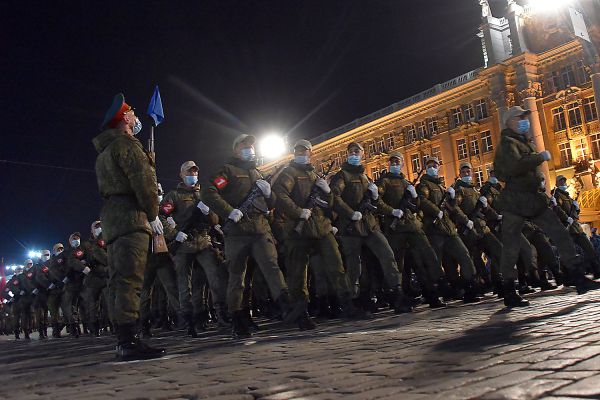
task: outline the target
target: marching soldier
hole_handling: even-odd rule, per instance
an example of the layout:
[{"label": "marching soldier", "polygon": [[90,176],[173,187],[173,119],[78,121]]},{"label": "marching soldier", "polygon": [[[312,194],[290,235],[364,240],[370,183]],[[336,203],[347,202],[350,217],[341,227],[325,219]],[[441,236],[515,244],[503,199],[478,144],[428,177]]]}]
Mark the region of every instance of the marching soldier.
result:
[{"label": "marching soldier", "polygon": [[392,249],[381,231],[373,211],[377,208],[372,202],[379,202],[379,189],[366,175],[361,162],[364,155],[364,148],[359,143],[350,143],[347,148],[348,157],[331,181],[331,188],[334,198],[334,209],[338,214],[336,225],[339,231],[342,251],[347,268],[346,272],[354,298],[360,297],[359,281],[361,277],[361,250],[363,246],[367,246],[377,258],[382,268],[385,282],[392,291],[392,299],[395,313],[412,312],[412,306],[407,297],[402,291],[402,278]]},{"label": "marching soldier", "polygon": [[34,301],[36,293],[35,291],[36,287],[34,277],[33,261],[29,258],[25,263],[25,268],[19,276],[20,285],[21,289],[19,303],[20,303],[21,319],[21,326],[24,333],[25,339],[30,339],[30,335],[32,331],[33,314],[32,313]]},{"label": "marching soldier", "polygon": [[95,166],[99,190],[104,202],[101,213],[103,236],[107,245],[109,272],[109,309],[117,335],[117,359],[122,360],[156,358],[165,354],[165,350],[153,348],[143,343],[137,338],[140,297],[151,234],[163,234],[163,228],[158,216],[158,193],[154,161],[135,137],[141,130],[141,124],[132,107],[126,103],[123,94],[117,94],[101,126],[104,131],[92,140],[98,154]]},{"label": "marching soldier", "polygon": [[44,279],[44,275],[48,274],[49,269],[48,267],[51,255],[50,250],[46,249],[42,250],[42,254],[40,262],[35,264],[33,268],[33,277],[35,288],[33,292],[35,295],[33,306],[35,316],[38,326],[39,339],[43,339],[47,338],[48,317],[48,292],[47,288],[49,284]]},{"label": "marching soldier", "polygon": [[86,304],[85,309],[87,313],[86,320],[90,327],[92,336],[100,337],[100,310],[109,308],[106,305],[102,307],[101,301],[108,298],[108,290],[107,286],[108,276],[108,259],[105,241],[102,238],[102,232],[101,221],[94,221],[91,226],[91,236],[82,246],[86,255],[87,265],[89,271],[85,276],[83,283],[83,288],[82,297]]},{"label": "marching soldier", "polygon": [[[23,273],[23,269],[20,265],[14,272],[11,278],[7,282],[4,290],[5,292],[5,297],[11,299],[11,304],[13,324],[12,328],[16,339],[19,340],[22,326],[25,322],[23,319],[23,311],[20,302],[22,292],[24,293],[19,275]],[[25,338],[29,340],[29,332],[24,329]]]},{"label": "marching soldier", "polygon": [[81,235],[78,231],[69,236],[69,248],[62,254],[66,256],[66,274],[63,280],[64,286],[63,290],[64,292],[61,307],[63,311],[65,322],[69,327],[69,332],[72,337],[79,337],[80,333],[79,316],[79,311],[81,298],[80,297],[83,287],[83,280],[85,275],[89,274],[90,270],[88,265],[87,255],[81,245]]},{"label": "marching soldier", "polygon": [[264,179],[256,168],[254,145],[255,136],[243,134],[235,139],[233,145],[233,155],[220,170],[211,175],[208,184],[204,187],[202,195],[204,203],[220,216],[225,233],[225,257],[228,263],[229,279],[227,293],[228,308],[233,318],[233,337],[245,338],[250,336],[249,327],[249,320],[243,311],[242,301],[244,290],[244,279],[246,272],[248,257],[253,257],[266,280],[272,296],[282,309],[285,322],[295,321],[303,310],[297,307],[292,309],[288,289],[277,263],[277,252],[266,212],[273,206],[275,199],[268,181]]},{"label": "marching soldier", "polygon": [[421,177],[420,182],[416,189],[421,201],[420,206],[424,216],[425,230],[432,246],[437,254],[438,259],[443,260],[444,256],[448,257],[455,263],[460,265],[461,278],[464,288],[463,302],[468,303],[476,302],[481,299],[476,295],[475,280],[476,271],[472,260],[467,249],[458,235],[456,227],[450,217],[449,211],[456,207],[456,194],[453,187],[444,188],[438,175],[439,162],[436,157],[430,157],[426,162],[426,174]]},{"label": "marching soldier", "polygon": [[507,307],[524,306],[529,304],[515,292],[515,264],[519,255],[520,243],[519,237],[526,219],[530,220],[546,232],[553,242],[558,247],[561,259],[575,282],[579,294],[600,288],[600,284],[586,278],[572,240],[558,217],[549,207],[550,200],[540,189],[544,178],[538,167],[543,163],[551,159],[551,154],[547,151],[537,152],[529,137],[530,123],[528,117],[531,112],[520,107],[511,107],[506,113],[503,122],[502,138],[494,159],[494,171],[498,179],[505,182],[505,186],[497,201],[498,210],[503,214],[502,233],[503,248],[501,262],[501,270],[504,281],[504,302]]},{"label": "marching soldier", "polygon": [[381,177],[377,183],[381,199],[380,206],[384,213],[384,229],[388,241],[394,252],[400,273],[404,270],[404,261],[407,251],[409,251],[415,264],[414,269],[426,290],[425,297],[432,308],[442,307],[446,305],[439,300],[437,284],[445,278],[440,263],[423,230],[423,224],[417,217],[419,200],[415,187],[407,180],[402,172],[402,168],[404,164],[404,158],[400,152],[392,152],[389,156],[389,171]]},{"label": "marching soldier", "polygon": [[63,281],[66,277],[66,258],[64,254],[64,246],[60,243],[56,243],[53,247],[53,253],[47,265],[48,269],[47,273],[41,274],[37,277],[38,283],[47,288],[48,292],[48,307],[51,319],[51,325],[53,329],[52,338],[61,338],[62,325],[60,323],[60,309],[63,302],[63,291],[64,283]]}]

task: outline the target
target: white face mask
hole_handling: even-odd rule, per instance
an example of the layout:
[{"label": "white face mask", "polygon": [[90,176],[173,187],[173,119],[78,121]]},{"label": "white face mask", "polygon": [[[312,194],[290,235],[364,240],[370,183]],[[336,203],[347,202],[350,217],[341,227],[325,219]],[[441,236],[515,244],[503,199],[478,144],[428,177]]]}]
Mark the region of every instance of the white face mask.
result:
[{"label": "white face mask", "polygon": [[294,162],[298,164],[302,164],[305,165],[310,163],[310,157],[306,155],[296,155],[294,158]]},{"label": "white face mask", "polygon": [[461,180],[465,183],[470,184],[472,180],[472,177],[470,176],[465,176],[461,177]]},{"label": "white face mask", "polygon": [[46,262],[47,261],[50,259],[50,255],[48,254],[46,255],[42,255],[42,261]]},{"label": "white face mask", "polygon": [[495,177],[489,177],[489,182],[494,185],[496,185],[498,183],[498,179]]},{"label": "white face mask", "polygon": [[80,240],[71,240],[70,243],[73,248],[76,248],[80,246]]},{"label": "white face mask", "polygon": [[438,168],[434,167],[428,167],[426,170],[427,175],[431,176],[432,177],[438,177]]},{"label": "white face mask", "polygon": [[163,199],[163,195],[158,195],[158,201],[161,202],[162,202]]},{"label": "white face mask", "polygon": [[568,187],[569,186],[564,185],[563,186],[559,186],[559,190],[560,189],[563,191],[567,191]]},{"label": "white face mask", "polygon": [[102,228],[100,227],[94,229],[94,235],[95,237],[99,237],[102,232]]}]

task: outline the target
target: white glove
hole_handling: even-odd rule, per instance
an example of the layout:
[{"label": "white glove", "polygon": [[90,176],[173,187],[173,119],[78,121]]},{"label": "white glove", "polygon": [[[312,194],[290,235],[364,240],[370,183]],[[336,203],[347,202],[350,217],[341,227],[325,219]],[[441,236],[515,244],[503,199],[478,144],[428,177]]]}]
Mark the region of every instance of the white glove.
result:
[{"label": "white glove", "polygon": [[368,183],[367,189],[371,192],[371,196],[373,200],[377,200],[379,196],[378,189],[378,188],[374,183],[370,182]]},{"label": "white glove", "polygon": [[55,288],[55,287],[54,283],[52,283],[48,286],[48,290],[51,290]]},{"label": "white glove", "polygon": [[500,213],[500,215],[498,215],[497,220],[500,221],[501,221],[503,217]]},{"label": "white glove", "polygon": [[262,179],[258,179],[255,183],[259,189],[260,189],[263,194],[265,198],[269,198],[271,195],[271,185],[266,181]]},{"label": "white glove", "polygon": [[168,217],[166,220],[171,229],[174,229],[177,225],[173,218],[172,217]]},{"label": "white glove", "polygon": [[188,235],[185,233],[181,231],[179,231],[176,236],[175,240],[178,242],[183,242],[187,240],[188,239]]},{"label": "white glove", "polygon": [[474,224],[472,220],[469,220],[466,225],[469,230],[472,230],[474,226]]},{"label": "white glove", "polygon": [[439,219],[442,219],[444,214],[443,211],[441,211],[437,214],[437,218]]},{"label": "white glove", "polygon": [[233,209],[229,215],[228,218],[236,223],[240,221],[242,219],[243,215],[243,213],[238,209]]},{"label": "white glove", "polygon": [[353,221],[360,221],[362,218],[362,213],[357,211],[355,211],[352,216],[351,219]]},{"label": "white glove", "polygon": [[404,214],[402,210],[400,209],[393,209],[392,211],[392,215],[397,218],[402,218],[402,217]]},{"label": "white glove", "polygon": [[210,208],[204,203],[201,201],[197,204],[197,208],[205,215],[208,215],[209,213]]},{"label": "white glove", "polygon": [[65,284],[70,280],[68,279],[70,278],[66,277],[61,281]]},{"label": "white glove", "polygon": [[553,195],[552,197],[551,195],[550,200],[554,207],[558,206],[557,205],[557,202],[555,197]]},{"label": "white glove", "polygon": [[82,270],[83,274],[87,275],[88,274],[92,271],[91,270],[87,265],[83,270],[83,272]]},{"label": "white glove", "polygon": [[150,222],[151,227],[154,234],[161,235],[165,232],[164,231],[162,223],[157,216],[155,220]]},{"label": "white glove", "polygon": [[312,211],[309,209],[302,209],[300,216],[300,219],[307,220],[311,217]]},{"label": "white glove", "polygon": [[22,296],[25,295],[25,291],[23,290],[21,290],[19,294]]},{"label": "white glove", "polygon": [[571,223],[572,225],[574,221],[573,218],[569,217],[568,216],[567,221],[567,222],[570,227]]},{"label": "white glove", "polygon": [[220,224],[216,224],[214,227],[214,228],[219,234],[224,236],[224,231],[223,233],[222,228]]},{"label": "white glove", "polygon": [[455,189],[451,186],[447,188],[447,192],[450,196],[451,199],[454,199],[455,197]]},{"label": "white glove", "polygon": [[577,201],[575,200],[573,200],[573,205],[578,212],[580,209],[580,207]]},{"label": "white glove", "polygon": [[37,295],[39,293],[39,289],[37,288],[36,288],[31,292],[35,295]]},{"label": "white glove", "polygon": [[488,202],[486,197],[482,196],[479,199],[479,200],[482,204],[484,208],[487,208],[488,206]]},{"label": "white glove", "polygon": [[409,185],[407,188],[407,189],[410,193],[413,198],[417,198],[418,197],[417,194],[415,187],[413,185]]},{"label": "white glove", "polygon": [[331,232],[332,232],[334,236],[338,233],[338,228],[336,227],[332,227]]},{"label": "white glove", "polygon": [[551,153],[548,151],[546,150],[539,153],[545,161],[547,161],[551,160]]},{"label": "white glove", "polygon": [[315,182],[315,185],[319,188],[325,193],[330,193],[331,190],[330,187],[326,181],[322,178],[317,178]]}]

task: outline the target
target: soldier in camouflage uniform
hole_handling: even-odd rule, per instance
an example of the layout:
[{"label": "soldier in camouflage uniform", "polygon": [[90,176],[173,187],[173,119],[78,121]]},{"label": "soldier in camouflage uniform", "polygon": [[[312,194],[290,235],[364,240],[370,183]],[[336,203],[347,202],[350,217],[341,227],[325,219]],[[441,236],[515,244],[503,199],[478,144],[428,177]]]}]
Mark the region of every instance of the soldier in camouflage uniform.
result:
[{"label": "soldier in camouflage uniform", "polygon": [[542,163],[551,159],[551,154],[547,151],[538,153],[529,137],[530,122],[527,117],[531,112],[520,107],[511,107],[504,115],[501,141],[494,158],[494,170],[498,179],[505,182],[505,187],[496,202],[498,210],[503,214],[502,233],[503,251],[501,261],[501,270],[504,281],[504,303],[508,307],[529,305],[515,291],[515,264],[519,255],[520,245],[519,237],[526,219],[530,220],[545,231],[559,250],[561,259],[573,278],[579,294],[600,288],[600,284],[585,277],[581,261],[576,253],[574,244],[567,231],[562,225],[559,218],[549,207],[550,200],[541,190],[543,175],[538,168]]},{"label": "soldier in camouflage uniform", "polygon": [[109,306],[117,336],[117,359],[122,360],[139,359],[160,357],[165,353],[165,349],[155,349],[143,343],[137,338],[140,296],[151,237],[151,233],[162,234],[163,228],[158,216],[158,202],[157,185],[154,161],[135,137],[141,129],[141,124],[134,111],[125,101],[123,94],[117,94],[101,125],[104,131],[92,140],[98,154],[95,166],[99,190],[104,202],[100,216],[102,222],[103,236],[108,248],[109,282]]},{"label": "soldier in camouflage uniform", "polygon": [[33,322],[33,306],[36,293],[35,291],[36,287],[34,277],[33,261],[29,258],[25,263],[25,267],[22,274],[19,275],[20,285],[21,289],[19,303],[20,303],[21,317],[21,326],[23,330],[25,339],[29,339],[33,328],[32,324]]},{"label": "soldier in camouflage uniform", "polygon": [[[23,290],[20,277],[23,271],[23,268],[19,266],[14,272],[11,278],[8,280],[4,289],[5,297],[10,299],[12,320],[12,330],[17,340],[20,339],[20,334],[22,326],[25,322],[23,320],[23,311],[20,303],[21,293]],[[24,330],[26,338],[29,339],[29,335],[28,331]]]},{"label": "soldier in camouflage uniform", "polygon": [[84,278],[90,271],[87,258],[88,256],[81,246],[81,234],[78,232],[71,234],[68,241],[69,245],[62,254],[66,257],[66,266],[65,270],[66,274],[63,280],[64,286],[63,291],[64,291],[61,308],[62,308],[65,320],[69,327],[69,332],[72,337],[79,337],[80,333],[79,316],[79,311]]},{"label": "soldier in camouflage uniform", "polygon": [[582,249],[586,262],[590,264],[593,273],[595,278],[600,278],[600,263],[597,255],[590,240],[583,230],[579,222],[580,207],[577,201],[571,198],[567,190],[566,177],[559,175],[556,179],[556,186],[553,191],[553,195],[556,200],[556,206],[554,210],[559,217],[562,223],[567,227],[573,241]]},{"label": "soldier in camouflage uniform", "polygon": [[[228,265],[229,279],[227,293],[228,308],[233,318],[233,336],[241,338],[250,336],[247,315],[243,312],[242,301],[244,290],[244,279],[246,272],[248,257],[253,257],[265,278],[272,296],[279,304],[288,322],[297,320],[302,308],[292,308],[287,286],[277,263],[277,252],[269,223],[265,213],[274,204],[275,196],[271,191],[271,187],[256,168],[254,147],[255,137],[243,134],[234,139],[233,148],[234,156],[218,171],[210,176],[208,184],[203,187],[202,200],[221,218],[225,236],[225,255]],[[245,206],[244,201],[250,192],[260,190],[261,196],[256,198],[247,216],[238,207]]]},{"label": "soldier in camouflage uniform", "polygon": [[444,275],[441,264],[423,230],[423,224],[417,217],[419,199],[415,188],[405,177],[401,170],[404,164],[404,158],[400,152],[392,152],[389,156],[390,165],[389,172],[381,176],[377,184],[381,200],[379,206],[384,214],[384,230],[387,239],[394,252],[400,273],[404,270],[404,260],[406,253],[410,252],[414,264],[413,268],[425,289],[425,296],[431,308],[444,307],[444,303],[440,301],[438,291],[438,283],[444,279]]},{"label": "soldier in camouflage uniform", "polygon": [[[374,202],[379,202],[379,189],[364,173],[364,168],[361,163],[365,151],[359,143],[350,143],[347,148],[348,158],[341,168],[331,180],[331,187],[334,197],[334,210],[339,215],[335,225],[339,230],[341,246],[347,268],[346,272],[354,298],[361,297],[360,279],[362,274],[361,267],[361,250],[363,246],[367,246],[377,258],[383,271],[385,284],[391,290],[392,302],[396,313],[410,312],[413,308],[408,298],[402,291],[402,276],[398,269],[393,250],[381,231],[376,218],[373,212]],[[362,292],[366,294],[369,288],[362,287]]]},{"label": "soldier in camouflage uniform", "polygon": [[47,303],[50,314],[53,331],[52,336],[60,339],[62,327],[60,319],[60,310],[64,294],[63,289],[64,285],[63,281],[66,276],[66,258],[64,254],[64,246],[60,243],[56,243],[53,247],[51,258],[46,265],[48,266],[48,273],[40,274],[37,278],[39,284],[46,287],[48,291],[48,299]]},{"label": "soldier in camouflage uniform", "polygon": [[47,338],[48,317],[48,288],[47,275],[49,271],[49,264],[51,255],[50,250],[43,250],[40,262],[36,263],[33,268],[33,278],[35,287],[34,292],[35,296],[33,305],[35,317],[38,325],[38,331],[40,339],[44,339]]},{"label": "soldier in camouflage uniform", "polygon": [[[424,215],[424,226],[429,240],[439,259],[443,260],[445,256],[451,259],[453,263],[460,264],[460,272],[464,293],[463,299],[465,303],[477,302],[481,299],[476,295],[475,280],[476,271],[472,260],[467,249],[457,233],[457,229],[450,217],[450,212],[455,212],[457,208],[454,189],[450,186],[446,191],[438,176],[439,160],[431,156],[426,163],[426,174],[421,177],[420,182],[416,189],[421,202],[420,207]],[[451,282],[456,286],[460,282]],[[451,274],[446,271],[447,276]]]},{"label": "soldier in camouflage uniform", "polygon": [[180,170],[181,181],[177,187],[166,195],[161,204],[161,214],[167,217],[171,216],[176,223],[176,227],[171,234],[166,235],[168,240],[173,240],[179,243],[174,258],[175,269],[179,291],[179,315],[187,325],[188,334],[193,337],[197,336],[195,328],[197,322],[205,330],[209,319],[208,309],[205,308],[203,279],[198,279],[202,274],[201,268],[206,276],[220,324],[227,327],[226,305],[226,285],[227,277],[224,265],[213,248],[209,230],[218,223],[218,218],[201,199],[198,181],[198,167],[192,160],[182,163]]}]

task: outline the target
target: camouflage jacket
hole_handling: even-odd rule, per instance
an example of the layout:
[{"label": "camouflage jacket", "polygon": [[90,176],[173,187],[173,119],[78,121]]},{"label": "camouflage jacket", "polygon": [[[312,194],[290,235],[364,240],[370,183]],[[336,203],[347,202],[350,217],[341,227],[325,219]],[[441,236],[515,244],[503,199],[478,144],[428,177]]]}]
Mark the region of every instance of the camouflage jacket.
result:
[{"label": "camouflage jacket", "polygon": [[573,218],[573,223],[567,228],[571,234],[580,234],[585,233],[579,223],[579,212],[574,204],[574,200],[570,197],[569,193],[558,188],[553,189],[553,195],[558,205],[554,209],[555,213],[559,216],[561,222],[567,226],[569,217]]},{"label": "camouflage jacket", "polygon": [[488,203],[488,207],[492,208],[495,213],[486,213],[486,220],[488,227],[492,230],[498,230],[502,221],[498,221],[499,214],[496,209],[497,205],[496,203],[499,196],[501,192],[502,188],[499,184],[493,185],[488,180],[482,187],[480,191],[482,196],[486,197]]},{"label": "camouflage jacket", "polygon": [[97,238],[90,238],[81,245],[86,255],[87,265],[91,270],[89,274],[84,277],[83,284],[85,287],[96,288],[102,288],[106,286],[108,279],[108,261],[106,244],[102,237]]},{"label": "camouflage jacket", "polygon": [[456,196],[456,207],[452,216],[456,225],[462,227],[463,233],[466,232],[466,225],[469,220],[473,221],[475,227],[468,234],[475,237],[480,238],[485,234],[490,232],[486,220],[497,220],[498,215],[494,209],[490,206],[485,207],[478,199],[482,196],[475,186],[466,183],[459,179],[454,184]]},{"label": "camouflage jacket", "polygon": [[402,233],[407,232],[417,232],[422,230],[423,226],[422,222],[417,218],[418,206],[420,203],[419,198],[413,199],[407,189],[411,184],[402,173],[398,175],[387,172],[377,182],[380,198],[379,206],[384,217],[384,231],[392,233],[391,225],[395,219],[391,214],[394,209],[399,209],[403,211],[403,216],[395,224],[394,232]]},{"label": "camouflage jacket", "polygon": [[[437,234],[449,236],[453,236],[457,235],[457,230],[448,213],[454,208],[454,202],[449,196],[445,194],[446,190],[442,184],[439,178],[435,178],[428,175],[423,175],[416,189],[420,199],[420,207],[423,213],[424,223],[425,229],[428,234]],[[443,210],[443,217],[438,219],[438,213]]]}]

